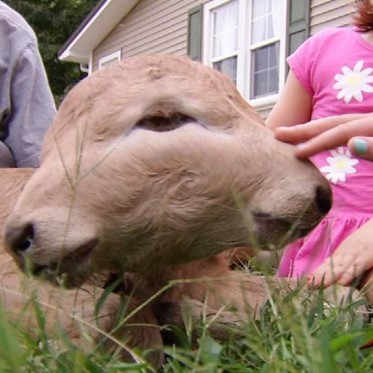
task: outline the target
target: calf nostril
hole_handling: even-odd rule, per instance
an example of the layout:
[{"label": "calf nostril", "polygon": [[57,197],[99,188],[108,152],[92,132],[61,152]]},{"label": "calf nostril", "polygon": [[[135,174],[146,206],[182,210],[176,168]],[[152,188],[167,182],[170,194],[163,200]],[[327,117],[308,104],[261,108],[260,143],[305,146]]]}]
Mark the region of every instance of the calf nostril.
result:
[{"label": "calf nostril", "polygon": [[328,187],[324,187],[318,186],[316,190],[316,202],[318,207],[321,214],[326,215],[329,211],[331,209],[332,203],[332,198],[331,189]]},{"label": "calf nostril", "polygon": [[34,234],[35,236],[34,228],[32,224],[27,224],[23,226],[11,229],[8,229],[5,234],[5,240],[7,244],[12,250],[13,252],[18,253],[24,253],[32,248],[34,240]]},{"label": "calf nostril", "polygon": [[39,277],[40,276],[44,273],[48,271],[49,267],[46,265],[34,265],[32,268],[32,273],[35,277]]}]

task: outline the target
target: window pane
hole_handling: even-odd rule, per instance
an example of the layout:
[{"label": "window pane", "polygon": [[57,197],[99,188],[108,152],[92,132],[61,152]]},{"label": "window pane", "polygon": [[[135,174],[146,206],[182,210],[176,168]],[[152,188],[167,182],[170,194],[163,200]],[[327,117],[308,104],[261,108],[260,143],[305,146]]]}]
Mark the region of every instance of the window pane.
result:
[{"label": "window pane", "polygon": [[281,22],[282,20],[280,16],[284,2],[283,0],[277,0],[273,2],[272,0],[253,0],[252,5],[251,33],[251,44],[264,41],[274,37],[279,37],[281,32]]},{"label": "window pane", "polygon": [[237,76],[237,57],[232,57],[213,63],[213,66],[215,69],[220,71],[227,75],[232,81],[235,85],[236,84]]},{"label": "window pane", "polygon": [[273,19],[274,15],[272,14],[268,14],[267,23],[267,39],[272,38],[275,36],[274,24],[274,20]]},{"label": "window pane", "polygon": [[216,58],[231,54],[237,51],[238,35],[238,0],[229,3],[225,5],[220,7],[213,11],[213,58]]},{"label": "window pane", "polygon": [[278,93],[279,89],[279,72],[278,68],[273,68],[268,71],[268,92],[266,93],[270,93],[273,94]]},{"label": "window pane", "polygon": [[[272,0],[268,0],[267,7],[268,5],[268,12],[272,12]],[[276,1],[279,2],[279,0]]]},{"label": "window pane", "polygon": [[259,42],[266,39],[266,18],[262,17],[263,18],[258,18],[252,21],[252,44]]},{"label": "window pane", "polygon": [[279,89],[279,42],[275,43],[252,51],[251,89],[250,98],[256,98],[272,94],[278,93]]},{"label": "window pane", "polygon": [[254,62],[254,71],[256,72],[264,70],[268,68],[269,52],[269,46],[261,48],[260,48],[254,51],[254,57],[255,55]]},{"label": "window pane", "polygon": [[269,27],[268,32],[269,38],[274,37],[279,37],[281,36],[281,32],[284,28],[285,26],[284,25],[285,21],[283,17],[284,15],[284,9],[286,2],[287,1],[281,0],[275,0],[277,1],[272,1],[271,4],[269,11],[269,18],[268,23]]},{"label": "window pane", "polygon": [[252,9],[253,14],[253,18],[261,17],[262,16],[266,14],[266,0],[253,0],[253,11]]},{"label": "window pane", "polygon": [[274,43],[276,44],[269,45],[268,48],[269,52],[268,61],[268,67],[271,68],[275,68],[279,66],[279,43]]},{"label": "window pane", "polygon": [[253,89],[253,93],[252,94],[253,98],[256,98],[264,96],[267,94],[267,75],[265,71],[263,72],[256,72],[254,75]]}]

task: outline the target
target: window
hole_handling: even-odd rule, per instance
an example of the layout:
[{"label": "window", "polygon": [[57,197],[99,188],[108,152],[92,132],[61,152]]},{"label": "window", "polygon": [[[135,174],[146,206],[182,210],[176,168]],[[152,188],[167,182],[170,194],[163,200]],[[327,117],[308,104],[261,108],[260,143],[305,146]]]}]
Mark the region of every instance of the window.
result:
[{"label": "window", "polygon": [[108,66],[121,60],[121,50],[114,52],[104,57],[99,59],[99,69]]},{"label": "window", "polygon": [[236,83],[237,73],[238,34],[238,1],[236,0],[223,5],[221,7],[212,10],[212,50],[212,64],[214,68],[227,74],[235,84]]},{"label": "window", "polygon": [[239,0],[233,0],[229,1],[223,0],[215,0],[205,4],[203,29],[204,31],[204,58],[203,62],[228,75],[235,84],[237,84],[238,47],[239,25]]},{"label": "window", "polygon": [[279,16],[282,10],[283,2],[276,0],[252,0],[250,23],[251,21],[249,46],[251,57],[251,75],[250,98],[254,99],[267,96],[278,93],[279,89],[279,75],[280,69],[279,62],[281,34],[281,23],[286,23]]},{"label": "window", "polygon": [[205,4],[203,22],[204,37],[203,62],[227,74],[246,99],[250,100],[252,104],[260,104],[273,101],[285,79],[285,60],[286,16],[287,0],[213,0]]}]

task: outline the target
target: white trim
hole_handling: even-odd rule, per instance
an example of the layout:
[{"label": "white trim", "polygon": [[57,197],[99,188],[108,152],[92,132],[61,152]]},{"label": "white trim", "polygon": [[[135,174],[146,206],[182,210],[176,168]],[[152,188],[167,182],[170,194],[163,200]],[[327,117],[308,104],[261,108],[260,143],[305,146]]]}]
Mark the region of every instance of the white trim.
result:
[{"label": "white trim", "polygon": [[89,66],[88,64],[80,63],[80,71],[82,71],[84,73],[88,73],[89,71]]},{"label": "white trim", "polygon": [[89,68],[88,75],[91,75],[93,71],[93,50],[90,54],[89,59]]},{"label": "white trim", "polygon": [[270,105],[275,104],[279,97],[279,93],[277,93],[277,94],[265,96],[265,97],[258,98],[249,100],[251,106],[252,105],[254,107],[258,107]]},{"label": "white trim", "polygon": [[[279,57],[280,64],[279,79],[279,90],[281,91],[285,84],[287,73],[286,75],[287,69],[286,53],[288,46],[288,27],[286,26],[287,27],[283,27],[281,37],[282,43],[282,47],[280,48]],[[283,9],[283,13],[281,16],[285,24],[288,25],[288,21],[290,16],[289,14],[290,10],[290,3],[289,1],[285,1],[285,5]],[[281,63],[282,65],[283,63],[282,68],[281,67]]]},{"label": "white trim", "polygon": [[248,5],[248,1],[239,1],[238,8],[239,6],[238,37],[238,43],[237,66],[237,77],[236,84],[237,88],[244,98],[246,94],[245,78],[238,78],[246,75],[248,66],[247,59],[245,56],[245,52],[241,52],[244,51],[248,41],[248,35],[247,12],[249,7]]},{"label": "white trim", "polygon": [[265,40],[266,41],[258,42],[254,44],[249,45],[249,49],[252,50],[258,49],[262,47],[264,47],[271,44],[275,44],[276,42],[281,41],[281,37],[273,37],[273,38]]},{"label": "white trim", "polygon": [[114,52],[113,52],[99,59],[98,64],[99,69],[103,68],[106,64],[116,61],[120,61],[121,59],[121,50],[119,50]]},{"label": "white trim", "polygon": [[216,63],[214,62],[218,62],[222,60],[234,57],[237,57],[237,53],[235,52],[227,54],[224,55],[221,55],[217,57],[213,58],[212,56],[211,60],[211,64]]},{"label": "white trim", "polygon": [[[82,53],[71,51],[73,50],[68,50],[70,51],[66,51],[66,61],[74,60],[74,62],[81,63],[85,63],[86,61],[86,55]],[[62,59],[61,56],[60,59]]]}]

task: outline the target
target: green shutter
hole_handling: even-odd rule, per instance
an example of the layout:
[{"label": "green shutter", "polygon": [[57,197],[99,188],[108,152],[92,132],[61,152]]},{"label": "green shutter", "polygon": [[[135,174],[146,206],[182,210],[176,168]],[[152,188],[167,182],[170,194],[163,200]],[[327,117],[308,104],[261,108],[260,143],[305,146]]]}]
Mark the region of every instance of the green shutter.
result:
[{"label": "green shutter", "polygon": [[188,22],[187,45],[187,53],[193,60],[200,61],[202,60],[202,13],[203,5],[198,6],[193,8],[188,11]]},{"label": "green shutter", "polygon": [[292,54],[297,48],[300,45],[307,39],[309,35],[310,17],[310,0],[289,0],[288,25],[287,55]]}]

